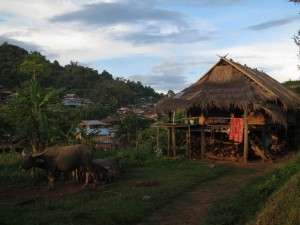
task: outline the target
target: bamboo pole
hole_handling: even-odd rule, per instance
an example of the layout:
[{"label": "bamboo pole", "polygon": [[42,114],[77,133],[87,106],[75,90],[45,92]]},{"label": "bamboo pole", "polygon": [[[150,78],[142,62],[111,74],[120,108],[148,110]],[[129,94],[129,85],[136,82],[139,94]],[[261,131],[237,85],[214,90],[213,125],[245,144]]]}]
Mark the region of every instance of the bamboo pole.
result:
[{"label": "bamboo pole", "polygon": [[244,111],[244,163],[247,163],[248,161],[248,142],[249,144],[248,135],[248,111],[246,106],[246,109]]}]

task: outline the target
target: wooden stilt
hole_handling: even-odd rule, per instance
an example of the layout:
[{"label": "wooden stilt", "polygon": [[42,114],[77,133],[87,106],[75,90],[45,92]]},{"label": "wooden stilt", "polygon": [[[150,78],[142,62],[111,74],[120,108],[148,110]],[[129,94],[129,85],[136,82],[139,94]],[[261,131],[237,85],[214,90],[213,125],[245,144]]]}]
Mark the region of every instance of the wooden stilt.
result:
[{"label": "wooden stilt", "polygon": [[161,154],[161,152],[159,144],[159,126],[157,126],[157,153],[160,154]]},{"label": "wooden stilt", "polygon": [[176,147],[177,149],[176,145],[176,141],[175,132],[174,125],[172,125],[172,139],[173,153],[173,157],[175,158],[177,154],[176,153]]},{"label": "wooden stilt", "polygon": [[168,141],[167,152],[167,157],[170,157],[170,130],[171,129],[167,128],[167,137]]},{"label": "wooden stilt", "polygon": [[191,152],[192,154],[191,149],[191,130],[189,125],[188,128],[188,156],[190,160],[191,158]]},{"label": "wooden stilt", "polygon": [[249,141],[248,136],[248,112],[247,107],[244,111],[244,163],[247,163],[248,161],[248,145]]},{"label": "wooden stilt", "polygon": [[204,126],[202,126],[201,131],[201,159],[204,160],[205,158],[205,137]]},{"label": "wooden stilt", "polygon": [[188,131],[186,131],[186,140],[185,138],[186,142],[186,156],[190,155],[189,154],[189,142],[188,144],[189,140]]}]

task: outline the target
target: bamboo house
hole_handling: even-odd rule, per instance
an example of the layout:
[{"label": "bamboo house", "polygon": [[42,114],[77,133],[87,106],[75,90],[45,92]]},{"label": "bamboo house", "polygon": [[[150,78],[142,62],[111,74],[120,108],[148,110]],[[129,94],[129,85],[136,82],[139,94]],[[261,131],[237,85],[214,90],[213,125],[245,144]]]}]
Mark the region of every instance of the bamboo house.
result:
[{"label": "bamboo house", "polygon": [[[271,77],[264,72],[257,69],[250,68],[221,56],[220,60],[210,69],[196,82],[173,96],[164,99],[158,103],[155,108],[159,116],[164,115],[166,119],[163,125],[167,130],[169,142],[168,147],[168,156],[172,145],[173,152],[173,156],[176,156],[176,144],[175,135],[176,131],[180,131],[185,134],[186,146],[186,154],[190,157],[198,153],[203,158],[228,159],[236,161],[241,160],[247,162],[249,155],[256,157],[260,157],[266,161],[271,160],[273,156],[284,150],[284,146],[288,143],[293,144],[296,142],[294,132],[297,125],[296,118],[297,108],[300,102],[298,96]],[[179,119],[175,116],[178,111],[184,112],[185,116]]]}]

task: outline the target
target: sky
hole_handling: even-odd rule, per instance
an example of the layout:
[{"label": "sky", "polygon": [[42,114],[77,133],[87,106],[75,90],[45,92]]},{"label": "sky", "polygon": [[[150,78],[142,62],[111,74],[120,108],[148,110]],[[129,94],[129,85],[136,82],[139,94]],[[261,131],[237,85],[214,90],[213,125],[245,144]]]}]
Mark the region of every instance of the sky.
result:
[{"label": "sky", "polygon": [[38,51],[51,61],[56,60],[63,66],[73,61],[80,65],[93,68],[100,73],[105,70],[112,74],[114,78],[118,77],[134,81],[139,81],[146,86],[151,86],[157,93],[165,93],[169,90],[177,92],[189,86],[200,78],[219,60],[219,56],[224,56],[242,64],[264,71],[279,82],[300,79],[300,72],[297,67],[300,63],[298,56],[299,50],[293,39],[300,29],[300,4],[296,4],[283,0],[142,0],[0,0],[0,45],[4,42],[22,47],[29,51]]}]

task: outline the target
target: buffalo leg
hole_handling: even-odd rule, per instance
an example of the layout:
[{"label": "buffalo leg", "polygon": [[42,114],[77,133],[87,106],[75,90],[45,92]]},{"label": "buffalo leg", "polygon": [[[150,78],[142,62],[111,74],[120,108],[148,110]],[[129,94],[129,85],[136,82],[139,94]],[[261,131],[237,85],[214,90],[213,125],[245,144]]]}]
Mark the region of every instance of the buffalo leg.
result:
[{"label": "buffalo leg", "polygon": [[52,191],[54,187],[54,176],[50,174],[48,176],[48,181],[49,189]]}]

